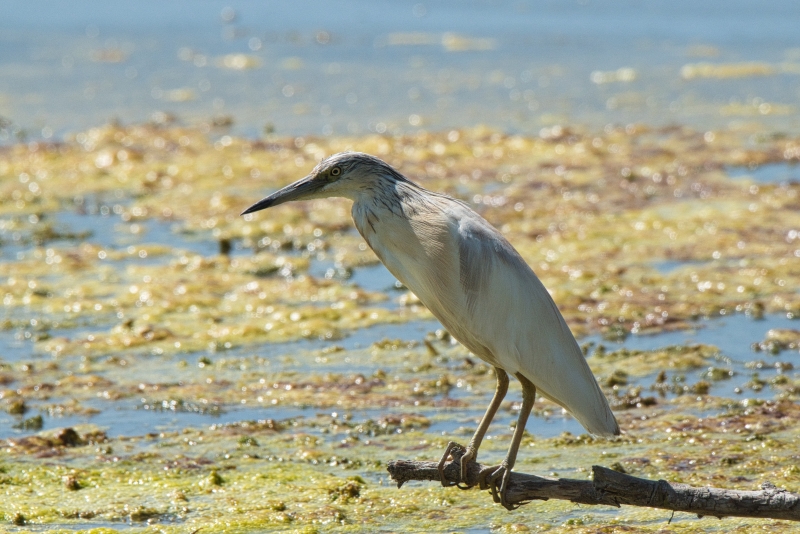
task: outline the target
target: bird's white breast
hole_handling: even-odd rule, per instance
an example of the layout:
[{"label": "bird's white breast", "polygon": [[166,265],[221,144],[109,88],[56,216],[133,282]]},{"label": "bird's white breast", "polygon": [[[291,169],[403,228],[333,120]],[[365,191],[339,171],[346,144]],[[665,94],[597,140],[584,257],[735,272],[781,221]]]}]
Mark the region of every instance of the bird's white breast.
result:
[{"label": "bird's white breast", "polygon": [[[458,208],[462,206],[454,200],[442,198],[432,205],[417,206],[400,214],[376,205],[355,203],[352,212],[356,227],[388,270],[417,296],[451,334],[475,354],[494,365],[499,365],[493,354],[474,327],[474,320],[465,316],[470,313],[468,309],[468,295],[462,286],[460,277],[459,226]],[[476,267],[489,269],[489,265]]]}]

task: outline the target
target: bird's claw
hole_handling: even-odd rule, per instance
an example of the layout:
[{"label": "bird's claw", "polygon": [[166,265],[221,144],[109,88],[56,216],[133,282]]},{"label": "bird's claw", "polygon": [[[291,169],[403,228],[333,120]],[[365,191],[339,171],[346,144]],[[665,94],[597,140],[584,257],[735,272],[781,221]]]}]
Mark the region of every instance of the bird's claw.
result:
[{"label": "bird's claw", "polygon": [[459,489],[467,490],[473,487],[465,482],[468,480],[467,473],[468,466],[470,462],[474,462],[477,458],[477,452],[469,445],[460,459],[460,484],[458,484]]},{"label": "bird's claw", "polygon": [[[455,486],[465,491],[473,486],[466,485],[467,475],[467,469],[469,464],[476,461],[477,453],[472,447],[463,448],[460,444],[450,441],[447,446],[437,466],[440,476],[440,481],[444,487]],[[490,489],[494,502],[502,505],[508,510],[516,510],[521,505],[509,503],[506,498],[511,472],[508,461],[503,461],[500,465],[483,468],[478,475],[479,486],[481,490]],[[448,481],[444,474],[445,465],[449,461],[459,461],[459,482]]]},{"label": "bird's claw", "polygon": [[514,510],[518,508],[520,504],[510,504],[506,499],[506,495],[511,474],[511,470],[505,461],[498,466],[488,467],[482,470],[479,474],[480,489],[484,490],[490,489],[495,503],[499,503],[508,510]]},{"label": "bird's claw", "polygon": [[[470,462],[474,462],[476,457],[476,452],[473,448],[468,446],[465,450],[460,444],[450,441],[447,446],[437,466],[440,475],[440,479],[442,486],[447,487],[455,486],[463,490],[467,490],[473,487],[465,483],[467,479],[467,467]],[[447,479],[444,474],[445,465],[448,460],[454,461],[458,461],[460,467],[459,476],[460,480],[456,482]]]},{"label": "bird's claw", "polygon": [[454,450],[463,449],[461,445],[452,441],[448,443],[448,444],[437,466],[437,469],[440,475],[440,481],[443,487],[460,486],[460,482],[454,482],[447,479],[444,474],[445,465]]}]

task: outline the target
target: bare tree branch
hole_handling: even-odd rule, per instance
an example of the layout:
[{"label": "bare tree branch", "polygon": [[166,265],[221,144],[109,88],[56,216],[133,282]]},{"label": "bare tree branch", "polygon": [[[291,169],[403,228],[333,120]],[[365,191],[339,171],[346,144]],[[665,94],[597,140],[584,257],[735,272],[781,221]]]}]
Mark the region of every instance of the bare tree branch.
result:
[{"label": "bare tree branch", "polygon": [[[700,488],[682,484],[675,484],[660,480],[656,481],[635,477],[599,466],[593,466],[593,481],[545,477],[513,472],[510,480],[506,499],[511,504],[522,504],[535,500],[561,499],[588,505],[606,505],[618,507],[622,505],[640,506],[692,513],[699,516],[767,518],[800,521],[800,494],[792,493],[768,483],[763,484],[760,491],[743,491],[706,487]],[[388,470],[391,477],[400,487],[407,481],[441,481],[437,463],[398,460],[389,463]],[[460,481],[460,460],[464,449],[457,448],[452,451],[453,460],[445,464],[444,478],[452,484]],[[473,462],[468,466],[467,485],[477,486],[479,472],[486,466]]]}]

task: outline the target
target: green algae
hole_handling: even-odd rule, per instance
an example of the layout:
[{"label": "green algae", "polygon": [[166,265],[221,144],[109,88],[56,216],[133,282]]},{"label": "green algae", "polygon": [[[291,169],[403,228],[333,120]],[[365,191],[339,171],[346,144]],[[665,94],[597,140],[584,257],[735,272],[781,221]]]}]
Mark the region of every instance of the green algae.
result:
[{"label": "green algae", "polygon": [[[798,185],[728,180],[725,167],[798,160],[800,143],[793,139],[684,129],[610,128],[598,133],[554,126],[537,137],[512,136],[484,129],[355,138],[212,139],[194,128],[144,126],[95,128],[61,144],[16,145],[0,151],[0,292],[4,305],[1,327],[28,343],[25,356],[0,355],[0,404],[25,430],[0,440],[0,513],[9,528],[66,531],[70,525],[96,525],[99,533],[123,524],[132,532],[385,531],[661,531],[670,515],[659,510],[587,508],[564,502],[533,503],[512,514],[492,505],[487,494],[418,483],[396,489],[385,473],[385,462],[399,458],[436,460],[452,436],[468,441],[495,385],[494,373],[441,330],[411,340],[385,336],[363,346],[343,346],[347,336],[360,329],[431,318],[412,293],[365,290],[346,278],[377,261],[350,225],[347,202],[336,200],[291,204],[261,216],[237,216],[251,202],[309,171],[321,156],[345,149],[363,150],[383,157],[429,189],[446,192],[468,202],[505,233],[546,283],[576,334],[600,334],[609,340],[688,328],[698,316],[800,314]],[[797,492],[797,428],[800,381],[792,361],[797,341],[791,331],[774,331],[758,344],[763,359],[736,365],[717,347],[699,342],[649,350],[615,349],[611,344],[587,346],[588,360],[618,415],[624,434],[611,442],[575,432],[548,438],[533,421],[524,436],[518,470],[585,479],[592,464],[617,466],[637,476],[752,490],[767,480]],[[48,427],[58,417],[85,417],[110,412],[122,405],[137,408],[135,419],[159,412],[206,415],[209,423],[119,435],[97,426]],[[787,523],[765,520],[699,519],[678,513],[669,528],[678,532],[792,530]],[[505,402],[481,449],[481,462],[499,462],[507,449],[519,403]],[[56,221],[57,212],[96,218],[112,228],[113,239]],[[535,406],[536,422],[564,419],[560,407],[539,398]],[[216,424],[213,418],[242,407],[258,412],[258,420]],[[166,245],[152,229],[155,223],[171,225]],[[283,344],[297,340],[317,340],[318,346]],[[760,396],[728,399],[745,391]]]},{"label": "green algae", "polygon": [[[277,429],[249,425],[216,428],[110,441],[121,453],[112,456],[97,453],[95,445],[69,446],[45,465],[4,450],[2,490],[15,496],[14,503],[4,506],[4,515],[22,514],[30,524],[56,523],[78,519],[137,522],[152,518],[162,531],[175,532],[203,527],[222,532],[240,532],[269,529],[323,529],[343,532],[387,528],[433,531],[451,531],[478,525],[543,524],[587,527],[608,521],[631,524],[644,531],[657,530],[669,515],[662,511],[622,508],[609,517],[604,510],[578,509],[566,502],[538,503],[514,516],[486,504],[486,495],[479,491],[462,492],[429,485],[411,484],[398,491],[385,477],[384,465],[401,451],[424,458],[435,456],[445,442],[419,433],[378,435],[365,440],[342,442],[311,439],[303,428]],[[768,479],[787,487],[800,482],[800,472],[792,468],[796,438],[791,431],[791,420],[797,417],[797,407],[790,403],[768,403],[743,408],[739,413],[703,418],[667,414],[644,421],[625,420],[628,433],[616,442],[569,436],[542,440],[527,438],[522,446],[519,469],[578,478],[586,477],[588,465],[618,463],[630,474],[698,485],[723,483],[728,487],[751,488]],[[688,532],[769,524],[789,531],[786,524],[727,518],[724,523],[676,518],[678,527]],[[501,454],[510,431],[489,440],[484,455],[490,457]],[[64,476],[78,480],[81,488],[64,494]],[[242,433],[256,441],[242,444]]]},{"label": "green algae", "polygon": [[[729,132],[697,133],[686,130],[611,129],[600,136],[559,127],[543,138],[522,138],[479,129],[443,134],[352,139],[300,138],[256,142],[224,137],[214,143],[197,130],[175,128],[110,126],[91,130],[62,145],[11,146],[0,162],[3,227],[24,237],[47,223],[46,213],[76,205],[85,210],[91,199],[134,231],[149,218],[176,222],[186,234],[209,235],[215,240],[273,252],[247,260],[204,259],[181,256],[172,261],[171,277],[160,278],[160,265],[136,266],[137,261],[156,256],[175,257],[174,251],[149,245],[135,246],[121,255],[128,259],[123,274],[112,262],[121,253],[98,245],[63,249],[49,245],[56,237],[43,238],[27,260],[4,265],[6,306],[37,309],[47,299],[46,310],[64,320],[76,314],[151,316],[159,318],[167,311],[198,306],[231,294],[224,312],[246,311],[245,317],[260,316],[256,299],[243,299],[235,278],[223,281],[225,274],[266,275],[260,282],[271,287],[273,269],[287,276],[305,270],[304,258],[277,256],[283,251],[304,251],[329,258],[347,268],[376,262],[348,222],[346,202],[318,201],[282,207],[267,218],[235,215],[255,198],[307,172],[320,156],[351,147],[383,156],[427,187],[468,199],[506,234],[546,282],[576,330],[611,329],[618,325],[635,332],[677,327],[693,317],[748,310],[752,306],[792,315],[799,307],[797,293],[785,290],[797,279],[796,244],[789,229],[798,227],[797,184],[756,184],[728,180],[720,170],[727,165],[752,165],[795,158],[797,140],[775,139],[745,146],[739,134]],[[298,301],[341,302],[343,295],[330,287],[308,287],[301,274],[280,289]],[[83,273],[99,274],[108,285],[91,284],[94,279],[64,287],[57,281]],[[651,264],[660,260],[701,262],[663,274]],[[285,331],[290,338],[323,333],[319,325]],[[169,290],[184,286],[183,298]],[[180,275],[192,277],[190,283],[180,283]],[[276,289],[256,292],[272,296]],[[67,231],[58,239],[71,239]]]},{"label": "green algae", "polygon": [[[419,370],[421,363],[432,360],[425,345],[385,340],[363,350],[363,358],[374,358],[408,381],[383,390],[386,372],[376,372],[373,379],[360,375],[329,375],[314,384],[314,407],[332,406],[340,413],[283,421],[256,421],[133,437],[110,438],[90,427],[73,432],[44,432],[30,438],[6,440],[0,456],[5,467],[3,487],[18,499],[6,515],[20,513],[30,522],[47,524],[73,520],[132,521],[144,514],[166,532],[204,527],[228,533],[287,528],[348,531],[388,528],[436,531],[472,528],[476,525],[547,524],[552,528],[583,527],[615,521],[654,530],[669,517],[664,512],[623,509],[612,513],[578,510],[568,503],[536,503],[512,520],[506,512],[489,505],[487,496],[478,491],[464,492],[419,483],[398,490],[386,479],[385,462],[400,457],[435,459],[449,438],[427,431],[437,419],[449,419],[448,413],[399,411],[403,409],[424,410],[426,396],[408,394],[434,378],[440,369]],[[581,478],[588,476],[588,465],[618,463],[631,474],[686,483],[752,489],[767,480],[791,488],[800,483],[800,472],[794,471],[798,406],[792,402],[704,400],[702,409],[716,414],[698,418],[696,401],[679,397],[668,405],[633,407],[617,414],[626,434],[614,441],[569,434],[547,439],[528,434],[523,441],[518,470]],[[455,362],[467,357],[462,348],[437,342],[438,359],[447,358],[453,384],[489,392],[495,378]],[[718,353],[711,347],[693,346],[646,352],[616,351],[591,363],[653,357],[663,363],[665,354],[688,354],[685,365],[691,369],[701,368]],[[500,460],[508,444],[512,429],[495,423],[481,451],[483,461]],[[264,385],[284,397],[280,402],[307,402],[308,388],[285,379]],[[391,407],[392,413],[371,419],[354,418],[346,409],[366,405]],[[66,476],[77,481],[76,499],[62,494]],[[217,374],[241,369],[218,361],[211,364]],[[725,520],[725,525],[762,525],[756,521]],[[692,522],[697,532],[724,526]],[[265,393],[257,388],[244,394],[248,400]],[[19,492],[24,487],[38,488],[27,497]],[[305,397],[286,397],[295,391],[305,392]],[[548,403],[538,400],[537,410],[547,409]],[[341,394],[358,387],[356,396]],[[311,360],[323,350],[308,352]],[[225,389],[239,390],[238,382]],[[326,386],[335,394],[327,398]]]}]

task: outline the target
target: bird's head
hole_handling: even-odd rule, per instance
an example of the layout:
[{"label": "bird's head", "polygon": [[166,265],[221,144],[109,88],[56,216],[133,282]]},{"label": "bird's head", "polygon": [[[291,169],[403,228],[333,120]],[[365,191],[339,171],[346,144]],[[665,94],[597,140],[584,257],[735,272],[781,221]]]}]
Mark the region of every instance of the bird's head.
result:
[{"label": "bird's head", "polygon": [[247,208],[242,214],[247,214],[291,201],[333,197],[343,197],[355,200],[362,194],[378,191],[380,187],[391,187],[392,182],[400,180],[405,181],[404,177],[383,161],[370,155],[356,152],[343,152],[331,156],[318,164],[309,175],[277,191]]}]

